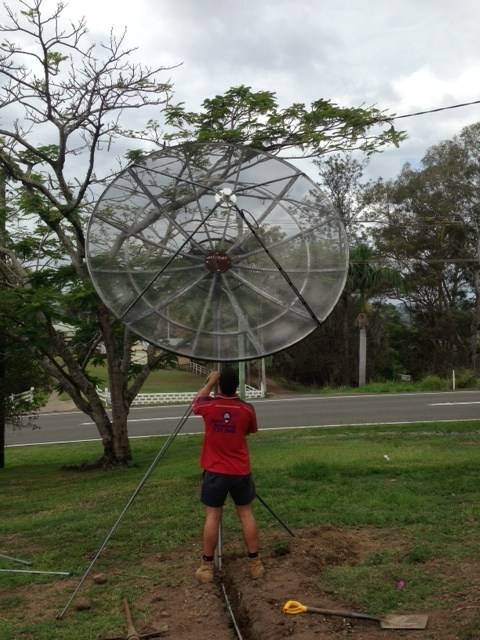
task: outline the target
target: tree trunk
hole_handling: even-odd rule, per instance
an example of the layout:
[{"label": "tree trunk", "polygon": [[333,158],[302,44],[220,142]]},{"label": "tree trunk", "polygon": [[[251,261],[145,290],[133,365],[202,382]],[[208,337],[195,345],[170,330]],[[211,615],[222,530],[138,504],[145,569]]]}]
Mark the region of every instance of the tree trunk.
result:
[{"label": "tree trunk", "polygon": [[110,388],[112,407],[112,430],[113,458],[116,464],[128,464],[132,458],[128,435],[128,423],[129,407],[126,401],[126,388],[123,392],[124,384],[118,375],[110,376]]},{"label": "tree trunk", "polygon": [[123,460],[117,460],[115,451],[116,451],[114,432],[111,420],[100,398],[94,385],[87,379],[83,373],[77,370],[69,372],[71,376],[68,376],[60,369],[52,364],[51,359],[44,358],[42,362],[43,367],[48,374],[50,376],[59,382],[62,387],[70,396],[79,410],[88,415],[95,424],[102,439],[103,455],[100,464],[113,465],[122,464]]},{"label": "tree trunk", "polygon": [[[125,360],[130,357],[130,350],[126,348],[121,348],[122,356],[118,357],[120,348],[117,343],[118,338],[113,331],[111,316],[105,306],[101,305],[99,309],[99,319],[107,355],[107,367],[112,410],[111,430],[112,436],[111,446],[103,453],[111,464],[128,464],[132,458],[128,435],[128,428],[127,423],[130,406],[128,395],[128,364]],[[128,336],[124,335],[124,342],[128,340]]]}]

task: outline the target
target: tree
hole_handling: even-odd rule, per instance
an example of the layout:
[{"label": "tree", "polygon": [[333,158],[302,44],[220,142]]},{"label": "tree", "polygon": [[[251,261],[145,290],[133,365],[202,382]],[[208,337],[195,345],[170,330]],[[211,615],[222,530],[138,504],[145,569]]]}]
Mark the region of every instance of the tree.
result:
[{"label": "tree", "polygon": [[[12,400],[12,395],[21,393],[35,386],[37,391],[45,386],[45,376],[41,369],[33,351],[26,342],[7,340],[9,322],[5,314],[9,302],[8,297],[8,290],[11,284],[9,280],[9,256],[0,253],[0,468],[5,467],[5,432],[7,422],[17,427],[21,426],[32,421],[32,414],[33,404]],[[7,242],[6,222],[7,218],[6,193],[6,182],[4,174],[0,170],[0,247],[5,246]],[[28,410],[29,414],[25,419],[23,413]],[[25,367],[26,361],[31,366]]]},{"label": "tree", "polygon": [[[367,203],[366,196],[367,185],[362,179],[367,160],[360,161],[349,154],[342,154],[334,154],[326,158],[313,161],[319,171],[320,187],[327,195],[330,201],[343,222],[349,243],[350,251],[365,235],[363,221]],[[336,356],[342,363],[341,379],[337,382],[346,385],[354,384],[353,367],[351,341],[352,306],[356,306],[352,289],[347,282],[339,302],[335,314],[336,320],[342,328],[342,342],[337,344],[337,352],[341,353],[343,357]]]},{"label": "tree", "polygon": [[[391,144],[399,145],[405,137],[404,132],[396,130],[385,112],[373,107],[341,107],[326,99],[320,99],[307,106],[300,102],[285,108],[280,107],[275,93],[270,91],[254,91],[249,87],[242,85],[229,89],[222,95],[203,101],[201,112],[188,112],[183,104],[166,106],[165,113],[167,123],[174,131],[163,137],[169,141],[195,140],[201,142],[225,141],[245,145],[287,158],[317,158],[331,152],[360,150],[367,154],[371,154]],[[143,133],[148,139],[154,131],[159,131],[157,123],[150,123],[150,127]]]},{"label": "tree", "polygon": [[[419,375],[430,371],[444,375],[455,363],[467,366],[471,347],[472,326],[476,324],[476,306],[479,298],[475,285],[478,271],[478,195],[474,188],[475,171],[468,158],[465,144],[460,136],[429,149],[418,170],[406,165],[397,179],[376,185],[376,208],[383,221],[375,232],[377,250],[392,267],[397,269],[403,276],[404,286],[401,298],[415,329],[411,336],[416,348],[416,358],[411,364],[413,373]],[[475,360],[475,348],[471,355],[471,362]]]},{"label": "tree", "polygon": [[[196,114],[169,103],[170,87],[158,79],[163,69],[146,67],[129,61],[131,50],[124,48],[124,36],[111,36],[98,55],[94,46],[85,45],[86,26],[83,20],[66,28],[62,26],[63,4],[50,14],[44,14],[42,0],[21,1],[19,14],[7,8],[9,23],[0,28],[4,34],[16,34],[18,43],[6,39],[1,45],[0,73],[5,82],[0,94],[0,104],[10,112],[14,107],[16,120],[0,129],[3,140],[0,159],[10,185],[12,206],[27,222],[1,249],[10,259],[10,278],[17,284],[8,294],[15,299],[15,312],[11,314],[11,331],[34,344],[48,375],[57,380],[79,408],[91,417],[101,434],[104,452],[103,463],[114,464],[129,462],[131,456],[128,439],[127,420],[130,404],[151,370],[161,364],[166,356],[151,345],[146,366],[135,368],[130,357],[136,336],[115,320],[93,291],[85,267],[84,221],[106,177],[98,174],[98,153],[125,138],[142,140],[143,148],[130,150],[132,160],[145,152],[145,141],[162,145],[185,140],[227,140],[250,145],[275,153],[293,152],[313,157],[338,148],[360,148],[369,153],[401,140],[404,134],[395,130],[384,113],[374,108],[341,108],[327,100],[319,100],[308,108],[299,103],[280,110],[274,93],[238,87],[203,103],[203,110]],[[98,356],[95,349],[101,341],[105,346],[109,383],[112,399],[112,418],[107,414],[96,391],[96,381],[88,374],[87,365]],[[152,119],[142,131],[130,131],[121,118],[126,112],[152,106],[164,110],[169,133],[164,137],[161,126]],[[60,322],[74,326],[72,338],[57,329]]]},{"label": "tree", "polygon": [[[169,96],[170,86],[158,79],[164,68],[150,68],[129,61],[132,51],[124,46],[125,32],[118,37],[112,32],[108,42],[102,44],[101,52],[87,42],[85,21],[62,26],[63,5],[59,4],[52,13],[45,13],[42,0],[21,3],[18,13],[7,7],[8,24],[0,26],[3,36],[17,36],[18,42],[7,39],[0,44],[0,74],[3,80],[0,101],[5,116],[2,120],[0,162],[8,181],[10,210],[24,221],[2,243],[1,254],[8,257],[9,299],[10,320],[9,331],[17,337],[34,345],[46,371],[96,423],[102,438],[104,453],[103,462],[113,464],[128,462],[131,458],[127,430],[127,417],[130,404],[151,370],[162,362],[165,356],[151,346],[148,350],[148,360],[146,366],[133,365],[131,358],[134,336],[116,321],[94,293],[85,266],[85,241],[83,226],[95,195],[105,176],[97,175],[97,156],[123,136],[120,126],[121,114],[144,107],[165,105]],[[112,420],[108,415],[96,391],[96,384],[86,371],[100,341],[104,342],[112,402]],[[57,328],[61,320],[75,326],[72,340]]]},{"label": "tree", "polygon": [[[429,149],[423,161],[424,171],[441,172],[443,182],[441,192],[448,207],[462,229],[464,245],[463,269],[465,276],[471,284],[473,295],[473,311],[471,319],[471,339],[470,344],[471,366],[476,372],[480,373],[480,183],[480,123],[476,123],[464,128],[460,134]],[[436,189],[440,191],[439,184]]]},{"label": "tree", "polygon": [[365,195],[367,185],[362,179],[367,160],[360,160],[347,153],[336,153],[324,159],[314,160],[314,164],[318,169],[320,179],[319,184],[321,188],[327,195],[334,208],[339,215],[345,228],[350,245],[363,236],[362,224],[367,203]]}]

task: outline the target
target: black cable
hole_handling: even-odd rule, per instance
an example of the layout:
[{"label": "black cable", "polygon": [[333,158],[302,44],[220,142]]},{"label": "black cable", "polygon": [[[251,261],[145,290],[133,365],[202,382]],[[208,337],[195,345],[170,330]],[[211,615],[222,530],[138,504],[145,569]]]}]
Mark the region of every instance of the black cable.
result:
[{"label": "black cable", "polygon": [[459,108],[476,104],[480,104],[480,100],[477,100],[469,102],[443,107],[439,107],[432,109],[415,112],[390,117],[377,120],[379,122],[405,118],[414,117],[421,115]]},{"label": "black cable", "polygon": [[411,262],[417,262],[429,264],[454,263],[480,263],[480,258],[440,258],[436,259],[410,258],[392,258],[372,258],[371,260],[359,261],[350,261],[349,264],[359,265],[378,264],[389,264],[390,262],[397,263],[407,264]]}]

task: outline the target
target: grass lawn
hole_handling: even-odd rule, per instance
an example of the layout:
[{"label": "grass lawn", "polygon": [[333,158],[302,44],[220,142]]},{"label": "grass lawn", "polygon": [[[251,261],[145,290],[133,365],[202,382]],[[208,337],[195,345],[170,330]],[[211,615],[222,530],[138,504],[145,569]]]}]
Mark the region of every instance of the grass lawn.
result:
[{"label": "grass lawn", "polygon": [[[446,379],[438,379],[435,377],[432,384],[427,377],[427,381],[410,382],[386,381],[370,382],[360,387],[339,386],[335,387],[324,386],[320,387],[312,385],[309,386],[289,381],[283,383],[284,388],[294,393],[335,395],[344,394],[364,394],[425,392],[440,391],[452,391],[451,381]],[[478,388],[477,383],[470,386],[458,390],[474,389]]]},{"label": "grass lawn", "polygon": [[[163,369],[152,371],[141,389],[141,393],[158,393],[181,392],[197,391],[202,384],[203,378],[190,372],[179,369]],[[98,383],[102,388],[107,386],[106,368],[102,366],[93,366],[89,368],[89,374],[98,379]],[[62,394],[62,399],[68,399],[68,394]]]},{"label": "grass lawn", "polygon": [[[420,612],[468,587],[471,576],[460,572],[456,578],[455,568],[478,562],[478,540],[480,536],[480,421],[469,422],[261,432],[250,441],[258,492],[293,529],[331,524],[349,531],[371,528],[392,532],[392,549],[372,553],[360,563],[331,565],[318,577],[320,588],[356,606],[378,613],[413,608]],[[197,553],[203,517],[197,496],[199,481],[197,462],[201,439],[196,436],[179,436],[146,485],[94,569],[111,576],[93,615],[86,616],[72,607],[64,620],[36,618],[28,599],[35,589],[42,589],[46,609],[61,610],[72,590],[59,589],[58,578],[0,574],[0,640],[89,640],[107,629],[124,628],[118,605],[120,596],[139,594],[150,577],[169,585],[176,575],[154,573],[144,558],[174,551],[188,554]],[[136,466],[124,470],[80,472],[63,471],[61,466],[95,458],[100,453],[97,443],[7,449],[7,467],[0,471],[0,508],[1,518],[0,553],[33,561],[35,570],[73,570],[76,584],[164,439],[132,440]],[[259,504],[256,513],[262,530],[276,530],[278,525]],[[225,530],[230,539],[239,530],[232,509],[226,508]],[[80,594],[95,597],[97,586],[88,581]],[[400,591],[394,587],[396,579],[404,580],[409,587]],[[466,629],[457,637],[467,640],[477,638]],[[20,568],[1,559],[0,568]]]}]

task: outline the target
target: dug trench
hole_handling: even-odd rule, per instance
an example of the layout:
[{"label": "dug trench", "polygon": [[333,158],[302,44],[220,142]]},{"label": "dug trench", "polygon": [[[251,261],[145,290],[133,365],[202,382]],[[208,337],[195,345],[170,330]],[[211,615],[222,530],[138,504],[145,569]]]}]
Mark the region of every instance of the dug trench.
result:
[{"label": "dug trench", "polygon": [[[359,610],[357,594],[342,599],[322,588],[322,573],[333,566],[360,564],[367,558],[394,548],[400,553],[408,549],[408,541],[396,538],[391,531],[362,528],[346,530],[330,526],[324,526],[295,532],[294,538],[275,532],[266,532],[263,538],[263,558],[266,570],[264,577],[253,581],[248,574],[248,563],[241,546],[225,545],[223,571],[213,584],[197,585],[193,577],[197,561],[192,558],[187,564],[183,555],[182,578],[176,585],[145,594],[136,606],[148,610],[151,623],[157,628],[168,619],[168,633],[164,636],[178,640],[233,640],[238,637],[228,611],[222,591],[222,583],[227,593],[241,636],[244,640],[280,640],[284,638],[332,640],[349,637],[359,640],[373,640],[389,638],[439,640],[478,639],[478,635],[468,635],[475,626],[475,618],[480,606],[480,593],[477,580],[469,593],[442,593],[428,610],[397,611],[397,613],[425,613],[429,615],[428,628],[421,631],[404,630],[384,631],[377,622],[310,614],[290,616],[282,613],[282,606],[287,600],[292,599],[329,609]],[[458,570],[458,566],[433,566],[418,569],[432,580],[436,570],[453,574]],[[480,567],[469,566],[467,570],[474,579]],[[173,560],[157,558],[163,562]]]}]

